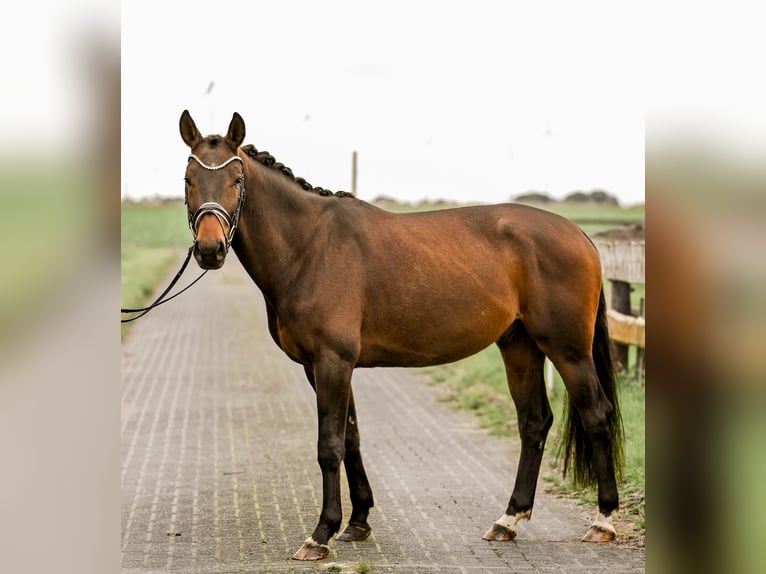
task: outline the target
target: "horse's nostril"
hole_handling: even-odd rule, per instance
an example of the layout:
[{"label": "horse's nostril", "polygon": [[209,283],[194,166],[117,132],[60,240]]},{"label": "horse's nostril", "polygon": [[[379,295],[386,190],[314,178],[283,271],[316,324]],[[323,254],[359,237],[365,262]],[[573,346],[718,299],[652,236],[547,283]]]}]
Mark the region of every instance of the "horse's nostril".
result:
[{"label": "horse's nostril", "polygon": [[225,241],[218,239],[207,241],[198,239],[194,241],[195,251],[195,256],[200,263],[215,268],[219,267],[225,259],[227,253],[227,249]]}]

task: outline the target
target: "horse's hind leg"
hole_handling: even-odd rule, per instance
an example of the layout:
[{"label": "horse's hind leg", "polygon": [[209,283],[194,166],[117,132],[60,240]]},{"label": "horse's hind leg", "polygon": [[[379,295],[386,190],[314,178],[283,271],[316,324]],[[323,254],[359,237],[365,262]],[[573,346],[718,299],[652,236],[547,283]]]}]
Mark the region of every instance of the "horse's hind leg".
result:
[{"label": "horse's hind leg", "polygon": [[583,540],[591,542],[602,542],[614,540],[616,534],[611,515],[618,507],[618,492],[616,480],[616,466],[614,450],[619,449],[619,415],[602,388],[594,363],[590,356],[576,359],[561,355],[551,354],[551,358],[562,377],[574,407],[570,413],[569,420],[574,445],[569,466],[574,468],[575,483],[587,484],[596,483],[598,487],[598,500],[599,512],[592,526]]},{"label": "horse's hind leg", "polygon": [[352,509],[351,516],[347,525],[341,533],[336,536],[336,540],[347,541],[362,541],[369,537],[371,529],[367,521],[369,510],[374,504],[372,492],[363,464],[360,449],[360,438],[353,396],[352,392],[349,402],[345,441],[344,464],[348,480]]},{"label": "horse's hind leg", "polygon": [[553,421],[553,417],[547,397],[543,376],[544,355],[520,324],[515,324],[497,343],[504,361],[509,388],[516,407],[522,449],[513,492],[504,515],[496,521],[483,537],[487,540],[512,540],[516,535],[516,525],[519,520],[530,518],[534,501],[536,485],[547,435]]},{"label": "horse's hind leg", "polygon": [[570,404],[563,426],[564,474],[569,473],[577,485],[597,485],[599,514],[583,540],[597,542],[614,540],[615,536],[611,515],[618,507],[618,493],[616,479],[622,464],[622,430],[616,382],[610,348],[605,301],[598,282],[593,286],[596,297],[588,297],[582,285],[577,289],[577,283],[573,277],[567,289],[560,288],[537,301],[538,307],[527,311],[525,327],[538,346],[554,364],[561,376],[568,393]]}]

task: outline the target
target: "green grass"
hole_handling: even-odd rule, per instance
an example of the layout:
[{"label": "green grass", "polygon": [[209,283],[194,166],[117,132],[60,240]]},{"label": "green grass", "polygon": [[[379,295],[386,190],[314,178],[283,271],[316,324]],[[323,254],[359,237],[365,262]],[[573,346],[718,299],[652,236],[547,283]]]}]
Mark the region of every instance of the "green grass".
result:
[{"label": "green grass", "polygon": [[570,204],[566,203],[556,203],[549,206],[541,206],[542,209],[548,210],[563,216],[582,226],[598,226],[613,227],[617,224],[626,224],[644,221],[645,211],[644,205],[626,208],[620,207]]},{"label": "green grass", "polygon": [[355,571],[359,574],[366,574],[371,572],[371,567],[365,562],[360,555]]},{"label": "green grass", "polygon": [[121,237],[123,250],[126,246],[134,246],[155,248],[160,247],[169,247],[176,248],[189,246],[192,241],[192,236],[187,223],[187,215],[186,206],[180,201],[175,202],[123,204],[121,210]]},{"label": "green grass", "polygon": [[[151,295],[161,282],[178,263],[179,251],[191,245],[192,237],[186,222],[186,207],[180,202],[157,204],[123,204],[121,212],[121,306],[128,308],[140,307],[148,303]],[[124,337],[132,324],[128,323],[122,326],[122,336]]]}]

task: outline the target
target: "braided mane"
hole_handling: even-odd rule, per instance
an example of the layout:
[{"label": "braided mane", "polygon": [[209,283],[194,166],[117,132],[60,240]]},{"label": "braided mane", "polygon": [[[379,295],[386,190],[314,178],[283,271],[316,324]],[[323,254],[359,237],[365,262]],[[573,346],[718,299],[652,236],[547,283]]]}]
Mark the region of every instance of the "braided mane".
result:
[{"label": "braided mane", "polygon": [[267,151],[258,151],[251,143],[240,147],[250,157],[267,167],[278,171],[296,183],[305,191],[324,196],[331,196],[343,198],[348,197],[354,198],[355,196],[349,192],[343,191],[333,192],[327,189],[320,187],[314,187],[302,177],[296,177],[290,168],[279,162]]}]

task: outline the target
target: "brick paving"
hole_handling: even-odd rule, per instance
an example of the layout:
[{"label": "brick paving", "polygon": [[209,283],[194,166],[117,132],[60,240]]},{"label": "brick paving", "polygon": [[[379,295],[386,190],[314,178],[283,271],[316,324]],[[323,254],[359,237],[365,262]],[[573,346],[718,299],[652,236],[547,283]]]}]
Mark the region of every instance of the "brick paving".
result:
[{"label": "brick paving", "polygon": [[[211,272],[189,292],[137,321],[122,347],[122,573],[162,573],[327,572],[330,565],[340,572],[356,572],[364,562],[372,573],[595,572],[644,572],[644,550],[611,544],[595,545],[580,542],[596,509],[578,507],[570,501],[547,495],[539,488],[532,521],[522,522],[515,542],[486,542],[480,536],[504,511],[513,483],[519,451],[518,440],[492,438],[477,427],[471,414],[454,411],[437,401],[441,390],[428,385],[424,376],[406,369],[360,369],[353,374],[364,461],[377,503],[370,513],[371,537],[362,543],[331,542],[331,555],[319,563],[301,563],[290,558],[314,528],[321,502],[321,478],[316,459],[316,421],[314,397],[301,368],[281,353],[267,334],[263,299],[232,253],[222,270]],[[344,484],[344,518],[351,512]]]}]

